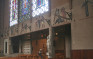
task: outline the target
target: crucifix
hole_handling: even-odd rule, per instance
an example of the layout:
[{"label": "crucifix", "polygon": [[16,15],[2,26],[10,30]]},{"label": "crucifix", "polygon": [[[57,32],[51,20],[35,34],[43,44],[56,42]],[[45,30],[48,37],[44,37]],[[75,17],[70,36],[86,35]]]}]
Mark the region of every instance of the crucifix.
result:
[{"label": "crucifix", "polygon": [[85,0],[85,1],[82,6],[82,7],[86,6],[85,7],[86,16],[89,16],[88,6],[88,2],[89,3],[93,4],[93,2],[91,1]]}]

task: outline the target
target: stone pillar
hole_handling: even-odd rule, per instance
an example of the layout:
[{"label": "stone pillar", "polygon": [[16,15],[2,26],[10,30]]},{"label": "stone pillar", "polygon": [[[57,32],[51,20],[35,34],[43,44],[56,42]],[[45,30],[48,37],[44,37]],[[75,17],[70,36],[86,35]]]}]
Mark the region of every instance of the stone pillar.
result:
[{"label": "stone pillar", "polygon": [[10,48],[9,50],[10,46],[10,41],[8,37],[7,46],[7,54],[10,54],[10,50],[9,52]]},{"label": "stone pillar", "polygon": [[66,51],[66,58],[69,58],[67,59],[71,58],[71,39],[70,35],[66,35],[65,38],[65,45],[66,49],[65,47]]},{"label": "stone pillar", "polygon": [[54,32],[52,27],[49,27],[49,36],[47,38],[47,47],[48,53],[47,51],[48,59],[49,59],[53,58],[55,54],[54,43],[53,45],[54,39],[54,33],[53,35]]}]

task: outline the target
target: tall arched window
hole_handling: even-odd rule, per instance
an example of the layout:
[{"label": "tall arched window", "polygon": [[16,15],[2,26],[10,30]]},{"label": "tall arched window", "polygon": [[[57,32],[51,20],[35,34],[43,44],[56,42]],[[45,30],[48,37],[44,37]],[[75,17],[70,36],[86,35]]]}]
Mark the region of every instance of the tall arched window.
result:
[{"label": "tall arched window", "polygon": [[39,15],[43,13],[48,11],[49,9],[49,1],[47,0],[32,0],[32,16],[35,17],[37,15]]},{"label": "tall arched window", "polygon": [[30,18],[30,13],[31,7],[30,9],[31,3],[30,5],[30,0],[19,0],[19,22],[21,22]]},{"label": "tall arched window", "polygon": [[18,0],[10,0],[10,26],[12,26],[18,23]]}]

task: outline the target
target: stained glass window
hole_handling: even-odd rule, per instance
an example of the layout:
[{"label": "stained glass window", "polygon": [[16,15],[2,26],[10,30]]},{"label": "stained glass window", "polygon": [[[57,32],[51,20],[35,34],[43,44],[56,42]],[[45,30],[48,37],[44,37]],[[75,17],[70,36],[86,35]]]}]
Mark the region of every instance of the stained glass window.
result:
[{"label": "stained glass window", "polygon": [[35,17],[35,16],[43,13],[48,11],[49,9],[49,4],[48,0],[32,0],[32,16]]},{"label": "stained glass window", "polygon": [[18,0],[10,0],[10,26],[12,26],[18,23]]},{"label": "stained glass window", "polygon": [[19,6],[20,4],[19,9],[19,22],[21,22],[30,18],[30,8],[31,4],[30,6],[30,0],[22,0],[18,1],[20,2]]}]

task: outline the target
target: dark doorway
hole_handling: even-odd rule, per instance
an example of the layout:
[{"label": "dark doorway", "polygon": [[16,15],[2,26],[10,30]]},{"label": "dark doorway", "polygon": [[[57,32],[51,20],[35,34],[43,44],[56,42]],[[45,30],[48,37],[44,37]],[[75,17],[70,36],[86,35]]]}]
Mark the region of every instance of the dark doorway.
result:
[{"label": "dark doorway", "polygon": [[12,37],[11,43],[12,41],[12,45],[13,53],[19,53],[19,40],[16,38],[17,39],[13,38]]},{"label": "dark doorway", "polygon": [[[55,37],[54,44],[55,42],[54,46],[55,44],[55,50],[56,58],[54,59],[60,59],[71,58],[70,54],[71,52],[70,53],[71,49],[71,24],[66,24],[68,25],[65,25],[54,27]],[[61,57],[60,58],[60,56],[61,56]]]},{"label": "dark doorway", "polygon": [[7,53],[7,42],[5,42],[5,53]]}]

